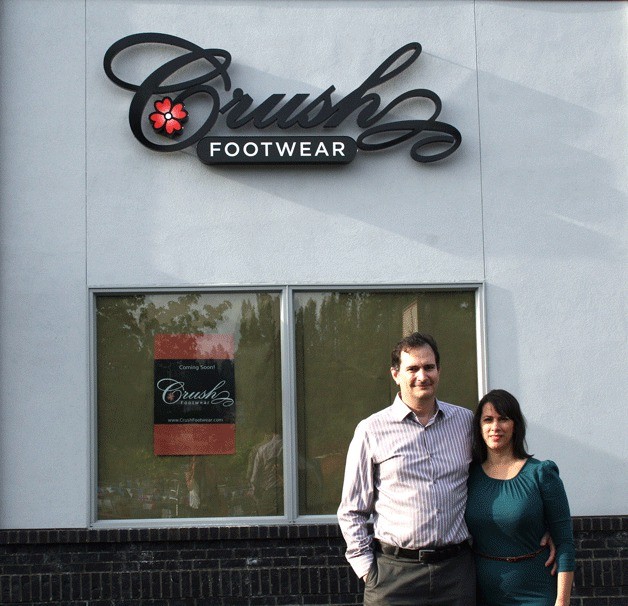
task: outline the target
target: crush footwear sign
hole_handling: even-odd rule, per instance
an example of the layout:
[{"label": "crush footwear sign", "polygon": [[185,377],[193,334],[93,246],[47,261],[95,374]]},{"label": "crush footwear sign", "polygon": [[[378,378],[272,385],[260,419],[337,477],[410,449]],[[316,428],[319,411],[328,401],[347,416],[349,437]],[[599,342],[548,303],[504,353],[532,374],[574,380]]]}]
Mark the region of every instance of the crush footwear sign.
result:
[{"label": "crush footwear sign", "polygon": [[[133,93],[129,111],[130,128],[137,140],[152,151],[175,152],[194,146],[199,159],[206,164],[346,164],[355,158],[358,151],[370,152],[383,150],[408,142],[410,158],[421,164],[441,160],[454,153],[461,143],[461,134],[455,127],[438,119],[442,109],[441,100],[435,92],[424,88],[408,90],[385,103],[375,90],[407,69],[419,58],[422,50],[420,43],[412,42],[393,52],[354,90],[343,97],[338,96],[333,85],[313,98],[308,93],[275,93],[258,102],[240,86],[233,89],[229,69],[232,59],[230,53],[223,49],[203,48],[182,38],[162,33],[139,33],[122,38],[108,49],[104,58],[104,70],[113,83]],[[146,45],[165,45],[172,48],[174,57],[158,67],[139,82],[129,82],[122,79],[113,67],[117,56]],[[245,127],[265,134],[250,136],[216,136],[216,131],[235,130]],[[432,114],[404,119],[393,119],[393,113],[414,114],[427,103]],[[352,120],[362,132],[355,138],[347,135],[342,128]],[[308,136],[307,131],[316,127],[332,134]],[[192,128],[188,128],[192,121],[193,104],[201,108]],[[290,135],[279,135],[277,131],[290,129]]]}]

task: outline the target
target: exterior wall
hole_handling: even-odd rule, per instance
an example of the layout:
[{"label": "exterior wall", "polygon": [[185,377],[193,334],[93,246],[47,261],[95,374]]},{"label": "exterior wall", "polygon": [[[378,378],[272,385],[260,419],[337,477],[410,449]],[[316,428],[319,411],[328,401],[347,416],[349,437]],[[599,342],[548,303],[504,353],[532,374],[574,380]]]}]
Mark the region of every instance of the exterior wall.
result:
[{"label": "exterior wall", "polygon": [[[490,387],[505,387],[520,397],[530,423],[530,444],[537,457],[558,460],[575,516],[624,515],[627,455],[625,438],[626,281],[626,4],[621,2],[310,2],[101,2],[94,0],[6,0],[0,4],[1,147],[0,151],[0,526],[4,528],[87,528],[91,523],[91,417],[89,288],[287,284],[415,284],[482,282],[486,287],[486,364]],[[442,118],[461,130],[464,144],[449,160],[429,166],[416,165],[404,146],[379,154],[361,154],[355,163],[340,169],[210,169],[187,154],[157,154],[138,145],[125,121],[131,95],[108,82],[101,67],[107,46],[125,35],[145,31],[170,31],[197,43],[229,50],[234,58],[233,78],[259,100],[274,92],[318,92],[335,83],[341,96],[354,88],[396,48],[416,39],[425,52],[398,84],[402,90],[422,86],[436,91],[443,100]]]},{"label": "exterior wall", "polygon": [[[118,530],[64,530],[0,531],[0,599],[3,604],[28,604],[62,603],[67,606],[132,604],[143,606],[169,604],[200,606],[307,604],[359,604],[362,600],[362,585],[343,559],[344,545],[337,525],[298,525],[273,527],[185,528]],[[574,526],[578,555],[572,606],[622,606],[628,598],[628,568],[625,545],[628,518],[624,517],[574,518]]]},{"label": "exterior wall", "polygon": [[610,3],[477,3],[483,209],[489,388],[500,386],[518,395],[528,420],[531,452],[558,463],[570,497],[573,514],[624,514],[628,489],[626,473],[617,481],[600,470],[623,469],[628,455],[627,443],[612,428],[626,427],[626,258],[626,149],[626,68],[613,69],[626,54],[625,5]]},{"label": "exterior wall", "polygon": [[0,372],[0,527],[84,526],[87,518],[89,457],[88,316],[86,285],[85,108],[85,19],[81,2],[0,2],[0,50],[1,105],[13,110],[0,114]]}]

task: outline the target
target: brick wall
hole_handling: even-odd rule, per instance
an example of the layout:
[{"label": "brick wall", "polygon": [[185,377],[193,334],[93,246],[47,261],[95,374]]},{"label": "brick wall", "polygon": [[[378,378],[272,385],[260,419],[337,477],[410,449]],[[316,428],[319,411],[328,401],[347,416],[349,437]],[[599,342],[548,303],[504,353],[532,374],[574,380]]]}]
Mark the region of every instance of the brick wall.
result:
[{"label": "brick wall", "polygon": [[628,516],[608,517],[577,517],[573,519],[576,548],[577,565],[571,602],[572,606],[628,606]]},{"label": "brick wall", "polygon": [[[336,525],[291,525],[280,526],[65,530],[0,530],[0,604],[48,604],[110,606],[137,605],[142,606],[179,605],[185,606],[361,604],[361,585],[344,560],[344,542]],[[628,527],[628,516],[574,518],[578,562],[572,606],[625,606],[628,602],[628,567],[626,558]]]}]

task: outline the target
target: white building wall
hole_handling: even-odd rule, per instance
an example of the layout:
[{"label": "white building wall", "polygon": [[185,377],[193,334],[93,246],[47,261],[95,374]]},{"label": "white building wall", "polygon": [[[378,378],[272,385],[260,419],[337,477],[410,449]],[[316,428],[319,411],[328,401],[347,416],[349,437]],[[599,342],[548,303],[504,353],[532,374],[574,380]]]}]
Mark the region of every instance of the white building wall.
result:
[{"label": "white building wall", "polygon": [[489,388],[503,387],[518,395],[528,419],[530,450],[540,457],[554,459],[560,467],[574,514],[624,514],[628,505],[627,460],[627,407],[626,252],[628,85],[627,5],[623,3],[519,2],[483,2],[476,5],[482,180]]},{"label": "white building wall", "polygon": [[[529,420],[531,449],[540,457],[558,461],[575,515],[625,514],[626,340],[625,282],[627,12],[625,3],[566,2],[272,1],[159,2],[80,0],[11,0],[0,3],[0,153],[0,527],[81,527],[89,523],[90,460],[89,337],[89,288],[252,284],[413,284],[485,282],[488,386],[509,388],[520,398]],[[387,99],[413,87],[433,89],[443,100],[442,118],[462,131],[463,146],[444,162],[421,166],[410,159],[408,144],[379,153],[362,153],[347,167],[213,168],[201,164],[193,153],[159,154],[143,147],[133,138],[126,118],[132,94],[111,84],[101,63],[106,49],[123,36],[145,31],[169,32],[201,45],[227,49],[232,55],[231,80],[259,101],[272,93],[319,93],[333,84],[341,97],[355,88],[393,51],[410,41],[421,42],[424,54],[382,93]],[[148,65],[120,57],[120,65],[136,82],[147,74]]]},{"label": "white building wall", "polygon": [[85,131],[85,18],[81,4],[75,1],[47,2],[20,0],[0,3],[0,243],[0,528],[85,526],[88,502],[89,434],[86,262]]}]

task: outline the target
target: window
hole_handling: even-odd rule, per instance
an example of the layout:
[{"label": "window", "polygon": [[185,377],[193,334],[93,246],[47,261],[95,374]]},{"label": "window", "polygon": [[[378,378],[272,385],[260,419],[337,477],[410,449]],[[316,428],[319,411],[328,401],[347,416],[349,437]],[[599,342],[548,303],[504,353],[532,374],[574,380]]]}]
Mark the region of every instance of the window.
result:
[{"label": "window", "polygon": [[[281,437],[282,428],[280,338],[280,297],[278,293],[226,293],[136,294],[125,296],[99,295],[96,300],[97,335],[98,519],[126,519],[283,515],[282,448],[262,447],[273,437]],[[233,363],[235,392],[235,450],[230,454],[173,454],[155,454],[155,401],[162,400],[163,392],[157,388],[160,360],[173,359],[174,380],[184,383],[213,377],[201,368],[211,366],[212,352],[208,358],[199,350],[193,356],[175,349],[171,357],[156,356],[155,347],[165,336],[184,338],[188,335],[218,335],[234,339]],[[186,398],[182,409],[209,407],[198,398]],[[254,455],[256,449],[264,454],[264,469],[260,468],[261,457]],[[253,491],[262,487],[266,488],[262,499]],[[167,368],[159,376],[166,379],[170,374]],[[171,389],[166,395],[180,395]],[[191,438],[182,433],[182,442]]]},{"label": "window", "polygon": [[439,398],[474,409],[478,395],[478,290],[474,286],[445,289],[387,289],[333,290],[285,288],[272,290],[117,293],[98,292],[94,295],[97,448],[95,517],[98,522],[193,518],[222,523],[247,519],[291,520],[301,516],[334,515],[339,501],[346,451],[357,422],[389,404],[397,391],[389,371],[391,349],[402,336],[417,329],[435,335],[441,351],[442,371]]}]

